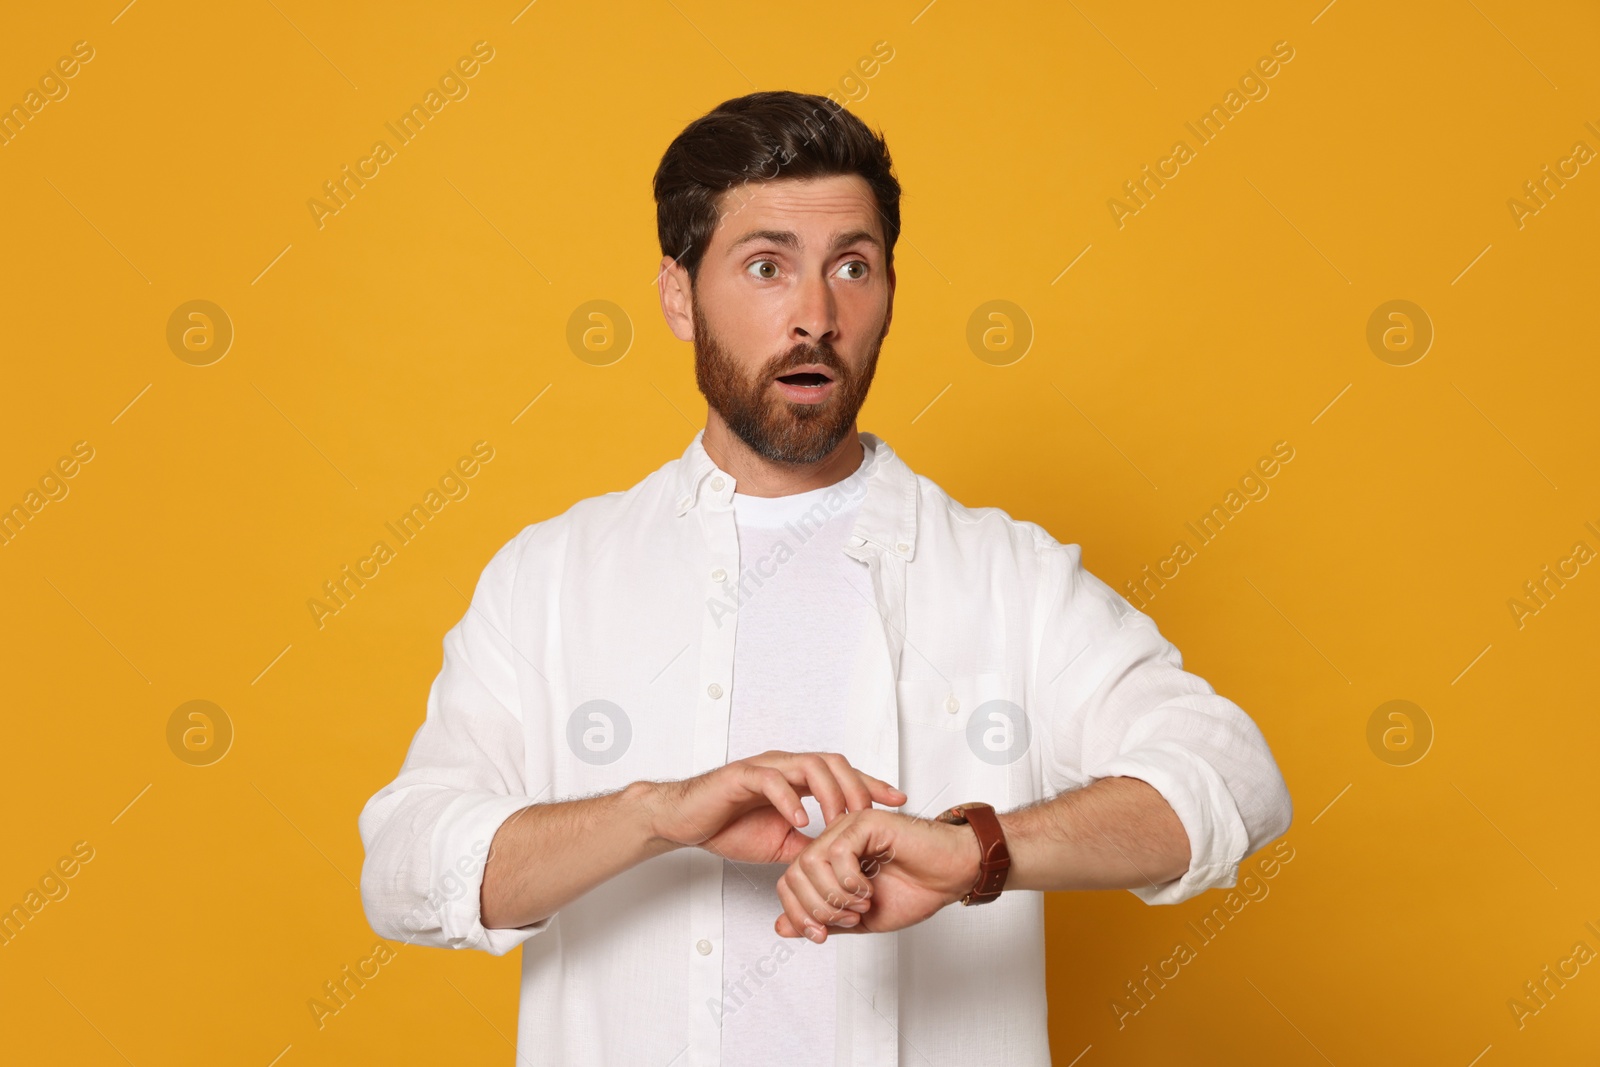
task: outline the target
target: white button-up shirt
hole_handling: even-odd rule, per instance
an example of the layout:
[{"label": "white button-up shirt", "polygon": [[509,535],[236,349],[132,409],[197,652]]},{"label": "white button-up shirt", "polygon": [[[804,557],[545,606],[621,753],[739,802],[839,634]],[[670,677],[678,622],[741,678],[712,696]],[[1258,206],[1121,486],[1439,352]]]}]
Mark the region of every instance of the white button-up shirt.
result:
[{"label": "white button-up shirt", "polygon": [[[700,430],[682,453],[628,490],[584,499],[559,516],[525,527],[486,564],[466,614],[443,638],[443,664],[400,773],[367,802],[358,825],[366,849],[360,891],[371,926],[387,939],[502,954],[523,946],[518,1048],[521,1063],[719,1065],[718,1003],[723,995],[722,857],[693,846],[651,857],[526,928],[484,929],[479,915],[483,859],[499,825],[523,806],[619,789],[634,781],[690,778],[725,764],[741,564],[732,498],[737,482],[705,453]],[[1288,829],[1291,800],[1265,739],[1247,714],[1190,672],[1151,619],[1081,566],[1079,548],[997,508],[966,508],[906,465],[880,437],[863,432],[869,486],[843,552],[867,567],[876,601],[867,647],[853,669],[843,754],[854,766],[900,787],[910,798],[901,811],[930,818],[956,802],[986,801],[1003,811],[1114,775],[1145,780],[1171,804],[1189,837],[1192,865],[1179,879],[1130,890],[1148,904],[1179,903],[1209,888],[1234,886],[1240,861]],[[947,907],[923,923],[894,933],[837,935],[836,1063],[858,1065],[1049,1065],[1042,892],[1008,891],[989,905]]]}]

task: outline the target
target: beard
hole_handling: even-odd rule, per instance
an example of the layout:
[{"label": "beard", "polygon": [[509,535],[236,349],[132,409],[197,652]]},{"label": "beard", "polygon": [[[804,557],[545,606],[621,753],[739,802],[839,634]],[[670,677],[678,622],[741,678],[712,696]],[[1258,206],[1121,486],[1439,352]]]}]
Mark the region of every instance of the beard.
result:
[{"label": "beard", "polygon": [[[773,463],[789,465],[813,465],[831,454],[850,432],[872,382],[887,325],[874,342],[863,369],[853,373],[828,342],[795,345],[747,374],[711,331],[696,297],[692,297],[696,380],[709,405],[718,412],[733,433],[756,454]],[[788,400],[772,386],[775,378],[807,363],[827,367],[835,379],[829,395],[819,403],[805,404]]]}]

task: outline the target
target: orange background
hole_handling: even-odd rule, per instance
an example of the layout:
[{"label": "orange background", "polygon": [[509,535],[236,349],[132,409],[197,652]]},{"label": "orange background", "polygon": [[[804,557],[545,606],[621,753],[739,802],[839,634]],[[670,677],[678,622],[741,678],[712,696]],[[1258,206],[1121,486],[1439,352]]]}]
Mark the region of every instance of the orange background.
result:
[{"label": "orange background", "polygon": [[[1520,1020],[1507,1003],[1583,944],[1599,952],[1600,866],[1593,849],[1598,574],[1587,564],[1521,625],[1507,603],[1580,542],[1600,550],[1593,325],[1600,176],[1588,162],[1533,214],[1507,205],[1582,142],[1600,151],[1592,4],[1174,5],[748,4],[314,4],[293,0],[220,6],[111,1],[13,10],[0,41],[0,103],[20,102],[80,39],[94,54],[0,151],[5,227],[0,507],[20,503],[81,440],[94,452],[0,551],[7,712],[0,906],[20,902],[82,841],[93,854],[0,953],[5,1060],[105,1063],[511,1062],[519,960],[397,946],[375,980],[319,1029],[306,1002],[375,947],[358,899],[360,806],[399,769],[452,627],[485,562],[518,530],[586,496],[628,487],[680,451],[705,417],[688,347],[672,339],[658,312],[652,171],[672,136],[719,101],[762,87],[834,93],[888,138],[905,191],[897,316],[862,423],[967,505],[997,505],[1083,547],[1086,567],[1119,589],[1161,559],[1280,440],[1295,456],[1147,605],[1189,666],[1258,719],[1297,803],[1276,875],[1202,948],[1190,929],[1224,894],[1152,909],[1125,892],[1049,897],[1051,1029],[1058,1065],[1175,1062],[1534,1064],[1570,1062],[1596,1046],[1600,972],[1584,965]],[[480,440],[494,449],[469,488],[320,630],[305,605]],[[494,56],[338,213],[317,222],[307,205],[480,40]],[[196,366],[168,344],[168,318],[189,300],[214,302],[236,334],[222,359]],[[196,767],[169,744],[169,720],[193,699],[216,704],[234,731],[223,759]],[[1368,318],[1397,298],[1419,307],[1435,335],[1420,361],[1368,346]],[[1294,53],[1208,145],[1186,130],[1282,40]],[[1120,227],[1108,202],[1182,138],[1195,156]],[[568,320],[592,299],[617,304],[622,357],[570,347]],[[1183,938],[1197,955],[1120,1025],[1112,1004]],[[994,299],[1016,305],[987,350],[967,342],[975,311]],[[1369,742],[1369,720],[1391,699],[1420,708],[1385,741]],[[865,77],[857,66],[882,40],[894,54]]]}]

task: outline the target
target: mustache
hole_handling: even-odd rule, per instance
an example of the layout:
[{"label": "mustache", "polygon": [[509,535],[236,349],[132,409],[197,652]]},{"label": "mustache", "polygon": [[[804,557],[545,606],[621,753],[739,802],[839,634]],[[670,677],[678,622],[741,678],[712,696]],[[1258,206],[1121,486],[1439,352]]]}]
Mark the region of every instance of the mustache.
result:
[{"label": "mustache", "polygon": [[765,370],[767,379],[778,377],[798,367],[809,365],[821,365],[832,371],[837,380],[842,380],[848,375],[848,369],[831,344],[824,342],[816,345],[797,345],[774,359]]}]

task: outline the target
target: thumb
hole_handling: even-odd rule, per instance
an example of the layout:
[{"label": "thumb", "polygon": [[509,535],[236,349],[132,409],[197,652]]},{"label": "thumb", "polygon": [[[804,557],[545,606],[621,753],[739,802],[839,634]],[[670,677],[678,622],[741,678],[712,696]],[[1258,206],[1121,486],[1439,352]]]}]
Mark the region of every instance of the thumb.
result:
[{"label": "thumb", "polygon": [[780,845],[776,856],[771,862],[776,863],[791,864],[814,839],[794,828],[790,827],[784,839]]}]

